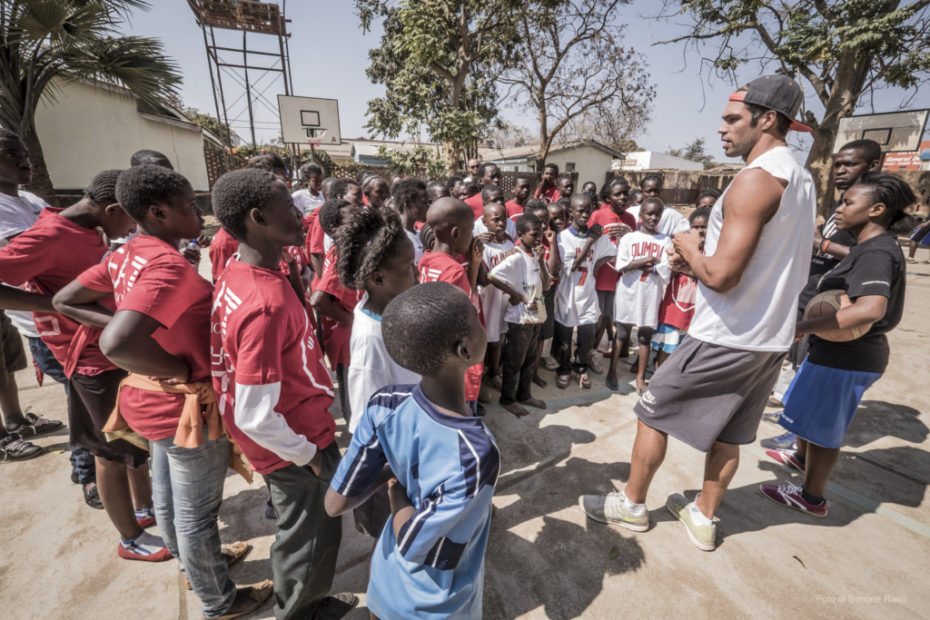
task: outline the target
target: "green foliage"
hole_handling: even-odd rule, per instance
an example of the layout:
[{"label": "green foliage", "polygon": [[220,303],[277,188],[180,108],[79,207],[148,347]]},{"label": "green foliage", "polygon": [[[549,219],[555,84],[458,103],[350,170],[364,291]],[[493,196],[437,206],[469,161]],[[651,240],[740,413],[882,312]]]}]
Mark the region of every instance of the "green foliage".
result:
[{"label": "green foliage", "polygon": [[186,106],[179,99],[174,102],[175,107],[181,111],[187,119],[210,132],[228,147],[234,147],[238,145],[240,140],[230,128],[222,123],[214,116],[208,113],[204,113],[194,107]]},{"label": "green foliage", "polygon": [[394,138],[404,135],[418,135],[424,130],[432,140],[445,145],[448,169],[460,167],[463,153],[474,149],[478,138],[492,131],[497,118],[495,77],[500,68],[514,63],[517,39],[513,16],[517,0],[355,0],[364,29],[376,19],[383,19],[384,32],[380,46],[369,51],[370,65],[366,72],[372,82],[386,85],[385,95],[368,102],[368,127],[378,135]]},{"label": "green foliage", "polygon": [[131,9],[147,9],[149,3],[141,0],[17,0],[0,2],[0,125],[23,135],[32,153],[35,174],[32,186],[45,195],[49,195],[52,189],[34,126],[35,110],[42,96],[55,96],[55,79],[93,79],[126,87],[146,104],[155,107],[166,97],[176,95],[180,79],[177,65],[165,56],[160,42],[154,39],[119,35],[118,26]]},{"label": "green foliage", "polygon": [[503,73],[501,82],[508,85],[515,101],[534,112],[539,121],[539,154],[537,169],[541,167],[552,145],[560,135],[581,139],[597,138],[606,142],[635,135],[649,119],[655,93],[644,58],[632,49],[622,45],[625,27],[619,13],[628,0],[538,0],[522,3],[516,20],[519,37],[518,54],[522,61]]},{"label": "green foliage", "polygon": [[696,138],[682,148],[668,150],[669,154],[702,164],[706,170],[714,166],[714,158],[705,151],[706,146],[706,142],[704,138]]},{"label": "green foliage", "polygon": [[446,163],[433,148],[421,145],[415,147],[413,151],[406,153],[381,146],[378,150],[378,157],[387,160],[392,173],[408,176],[438,178],[443,175],[446,170]]}]

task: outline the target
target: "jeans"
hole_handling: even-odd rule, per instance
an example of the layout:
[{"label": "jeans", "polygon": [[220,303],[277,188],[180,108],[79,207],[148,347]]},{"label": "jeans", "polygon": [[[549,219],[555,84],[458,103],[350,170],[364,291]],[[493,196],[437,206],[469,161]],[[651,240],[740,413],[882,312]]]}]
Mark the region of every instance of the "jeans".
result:
[{"label": "jeans", "polygon": [[518,324],[508,323],[507,341],[502,351],[502,376],[500,404],[512,404],[515,400],[522,402],[528,400],[532,397],[530,391],[538,350],[538,338],[541,328],[541,324]]},{"label": "jeans", "polygon": [[202,446],[191,449],[177,447],[171,437],[150,442],[154,509],[159,528],[168,549],[178,559],[200,601],[203,615],[207,618],[223,616],[233,602],[236,594],[236,586],[230,578],[227,563],[222,553],[217,518],[222,499],[225,476],[231,448],[228,439],[224,436],[216,440],[207,440]]},{"label": "jeans", "polygon": [[[67,395],[69,390],[68,381],[62,366],[46,344],[39,337],[30,337],[28,340],[31,353],[36,364],[41,372],[64,386]],[[81,485],[95,482],[95,464],[93,455],[88,451],[76,446],[71,446],[70,460],[72,467],[72,477]]]},{"label": "jeans", "polygon": [[578,376],[587,372],[590,356],[593,349],[596,328],[595,324],[578,325],[577,330],[577,343],[574,360],[571,355],[571,348],[573,327],[563,325],[556,321],[554,325],[554,331],[552,347],[554,359],[559,363],[557,374],[562,376],[570,374],[573,370]]},{"label": "jeans", "polygon": [[263,475],[271,492],[271,499],[276,512],[277,533],[271,548],[272,575],[274,584],[275,615],[278,620],[300,620],[312,618],[331,587],[335,573],[342,532],[341,517],[330,518],[324,510],[324,497],[341,457],[335,442],[322,451],[321,476],[317,477],[309,467],[292,464]]}]

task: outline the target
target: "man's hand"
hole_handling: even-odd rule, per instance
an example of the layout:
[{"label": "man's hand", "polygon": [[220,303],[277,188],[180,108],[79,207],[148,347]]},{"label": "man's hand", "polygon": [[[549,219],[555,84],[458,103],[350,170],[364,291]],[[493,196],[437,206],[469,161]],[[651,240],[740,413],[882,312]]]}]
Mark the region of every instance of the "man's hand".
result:
[{"label": "man's hand", "polygon": [[489,243],[493,241],[495,237],[494,233],[485,232],[480,234],[474,237],[482,243]]},{"label": "man's hand", "polygon": [[599,224],[595,224],[590,226],[588,230],[588,238],[594,241],[596,241],[602,236],[603,232],[602,228]]},{"label": "man's hand", "polygon": [[672,238],[672,242],[675,250],[682,259],[687,262],[694,256],[700,253],[701,236],[697,230],[692,229],[688,231],[676,233]]},{"label": "man's hand", "polygon": [[546,238],[551,249],[557,241],[557,236],[555,232],[551,229],[547,229],[544,234],[545,240]]},{"label": "man's hand", "polygon": [[198,246],[198,248],[194,248],[189,246],[185,246],[181,251],[181,254],[195,267],[199,265],[201,255],[201,251]]},{"label": "man's hand", "polygon": [[478,237],[474,237],[472,243],[470,255],[472,260],[480,262],[483,260],[483,256],[484,244],[481,240],[479,235]]}]

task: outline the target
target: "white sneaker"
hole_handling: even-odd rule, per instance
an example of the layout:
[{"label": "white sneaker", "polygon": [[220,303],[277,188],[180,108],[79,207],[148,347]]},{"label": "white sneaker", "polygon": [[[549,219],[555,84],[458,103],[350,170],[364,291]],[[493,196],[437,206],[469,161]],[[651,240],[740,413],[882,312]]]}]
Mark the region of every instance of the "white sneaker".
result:
[{"label": "white sneaker", "polygon": [[584,495],[579,498],[579,506],[588,517],[599,522],[617,524],[634,531],[646,531],[649,527],[648,511],[644,508],[641,514],[637,515],[627,509],[625,505],[625,495],[621,492],[614,491],[605,496],[597,495]]}]

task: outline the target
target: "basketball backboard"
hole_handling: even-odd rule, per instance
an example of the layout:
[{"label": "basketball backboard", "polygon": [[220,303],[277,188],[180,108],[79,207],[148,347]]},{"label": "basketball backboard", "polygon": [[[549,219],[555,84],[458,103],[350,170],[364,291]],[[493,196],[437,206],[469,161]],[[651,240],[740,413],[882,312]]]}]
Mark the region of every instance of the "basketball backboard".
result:
[{"label": "basketball backboard", "polygon": [[914,110],[844,117],[839,120],[839,125],[833,151],[835,155],[844,144],[860,139],[870,139],[880,143],[883,153],[896,152],[908,152],[918,150],[930,109]]},{"label": "basketball backboard", "polygon": [[278,95],[279,112],[281,124],[282,140],[286,143],[304,144],[311,140],[316,144],[341,144],[341,135],[339,122],[338,101],[333,99]]}]

